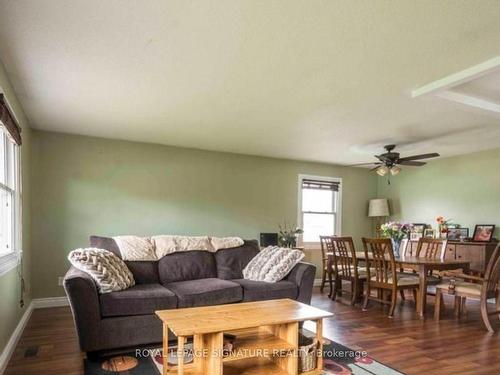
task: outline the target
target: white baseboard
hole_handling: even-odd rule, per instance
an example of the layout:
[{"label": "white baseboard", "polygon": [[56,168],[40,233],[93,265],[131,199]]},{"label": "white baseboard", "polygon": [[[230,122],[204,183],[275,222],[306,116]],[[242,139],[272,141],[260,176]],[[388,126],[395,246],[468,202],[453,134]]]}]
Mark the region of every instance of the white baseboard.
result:
[{"label": "white baseboard", "polygon": [[314,282],[313,286],[321,286],[322,282],[322,279],[315,279]]},{"label": "white baseboard", "polygon": [[65,306],[69,305],[69,300],[65,297],[57,297],[47,298],[33,299],[26,309],[5,347],[0,355],[0,375],[3,374],[25,328],[34,309]]},{"label": "white baseboard", "polygon": [[69,302],[67,296],[62,296],[64,297],[59,297],[43,298],[35,299],[32,301],[34,306],[33,307],[34,309],[43,308],[58,307],[65,306],[69,306]]},{"label": "white baseboard", "polygon": [[0,356],[0,375],[3,374],[12,355],[22,334],[27,323],[28,322],[34,308],[33,300],[28,306],[25,311],[20,320],[14,331],[9,339]]}]

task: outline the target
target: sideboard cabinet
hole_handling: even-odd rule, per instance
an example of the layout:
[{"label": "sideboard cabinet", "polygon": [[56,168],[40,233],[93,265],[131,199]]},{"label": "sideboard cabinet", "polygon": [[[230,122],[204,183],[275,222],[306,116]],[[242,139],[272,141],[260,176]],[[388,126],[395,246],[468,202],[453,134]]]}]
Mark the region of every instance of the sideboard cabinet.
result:
[{"label": "sideboard cabinet", "polygon": [[[480,243],[482,242],[471,242],[449,241],[445,251],[445,259],[454,260],[464,260],[472,262],[470,266],[471,271],[479,273],[484,273],[487,265],[498,242]],[[417,249],[418,241],[410,241],[408,250],[410,254],[415,255]]]}]

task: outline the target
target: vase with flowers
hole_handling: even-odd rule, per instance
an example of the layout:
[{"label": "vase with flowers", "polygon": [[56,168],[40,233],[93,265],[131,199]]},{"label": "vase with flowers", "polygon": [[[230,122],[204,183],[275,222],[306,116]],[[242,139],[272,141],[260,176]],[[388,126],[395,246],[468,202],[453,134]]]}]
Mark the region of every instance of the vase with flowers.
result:
[{"label": "vase with flowers", "polygon": [[399,258],[400,254],[400,250],[401,242],[404,238],[407,238],[412,229],[412,224],[407,223],[393,222],[389,222],[381,225],[381,233],[383,237],[390,238],[392,241],[394,256]]},{"label": "vase with flowers", "polygon": [[283,226],[279,224],[279,230],[278,241],[280,246],[285,247],[291,248],[297,246],[297,236],[303,233],[302,229],[296,226],[290,226],[285,222]]},{"label": "vase with flowers", "polygon": [[453,225],[451,219],[446,219],[446,218],[442,216],[437,216],[436,221],[438,225],[438,234],[439,238],[446,238],[447,236],[449,226]]}]

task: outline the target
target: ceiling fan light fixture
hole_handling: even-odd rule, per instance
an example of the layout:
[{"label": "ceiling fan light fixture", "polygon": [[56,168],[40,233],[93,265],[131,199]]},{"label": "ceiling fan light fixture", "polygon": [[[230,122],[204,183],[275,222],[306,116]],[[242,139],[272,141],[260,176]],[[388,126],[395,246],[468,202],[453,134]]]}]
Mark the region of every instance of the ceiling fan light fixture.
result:
[{"label": "ceiling fan light fixture", "polygon": [[387,166],[379,166],[381,167],[377,168],[376,172],[378,175],[383,177],[384,176],[388,173],[389,169]]},{"label": "ceiling fan light fixture", "polygon": [[401,172],[401,168],[397,166],[394,166],[390,168],[390,172],[392,176],[399,174]]}]

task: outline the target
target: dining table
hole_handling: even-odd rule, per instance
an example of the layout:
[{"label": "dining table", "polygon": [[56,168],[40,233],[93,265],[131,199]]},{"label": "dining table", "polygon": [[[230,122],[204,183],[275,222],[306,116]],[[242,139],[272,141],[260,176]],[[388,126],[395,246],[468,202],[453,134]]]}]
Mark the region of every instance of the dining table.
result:
[{"label": "dining table", "polygon": [[[404,267],[415,269],[419,278],[419,289],[417,305],[417,313],[421,319],[426,319],[426,306],[427,288],[428,282],[427,278],[430,271],[449,271],[461,269],[463,273],[469,272],[470,266],[470,261],[461,260],[438,258],[430,258],[411,256],[403,256],[395,257],[396,266],[399,268],[406,268]],[[365,252],[357,250],[356,255],[357,260],[367,262]],[[332,264],[333,253],[329,252],[327,255],[329,260],[329,264]]]}]

